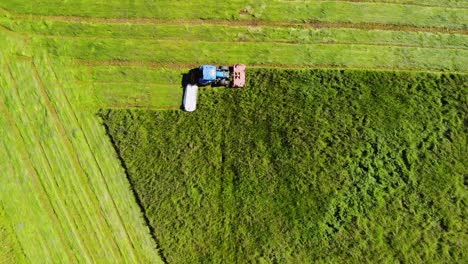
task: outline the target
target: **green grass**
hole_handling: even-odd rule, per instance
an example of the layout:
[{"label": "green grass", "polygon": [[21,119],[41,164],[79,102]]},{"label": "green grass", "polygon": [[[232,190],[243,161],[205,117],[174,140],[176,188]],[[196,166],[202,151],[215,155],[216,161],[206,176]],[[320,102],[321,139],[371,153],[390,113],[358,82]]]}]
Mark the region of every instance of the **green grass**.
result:
[{"label": "green grass", "polygon": [[259,42],[284,42],[305,44],[318,43],[361,43],[387,45],[396,45],[426,47],[461,48],[467,48],[468,37],[465,35],[423,32],[408,32],[385,30],[369,30],[346,28],[333,28],[311,29],[297,27],[287,28],[281,27],[259,26],[254,27],[215,25],[210,24],[192,25],[185,23],[172,25],[156,24],[105,23],[84,23],[48,20],[35,20],[17,19],[13,20],[3,18],[0,23],[5,27],[13,31],[21,33],[36,34],[60,37],[85,37],[127,39],[185,40],[234,42],[238,41]]},{"label": "green grass", "polygon": [[7,220],[7,217],[3,208],[0,203],[0,263],[26,263],[25,258],[21,251],[21,248],[12,230],[10,230],[10,226]]},{"label": "green grass", "polygon": [[238,43],[234,45],[230,42],[209,42],[199,41],[195,42],[175,41],[125,40],[67,39],[55,39],[32,37],[33,46],[46,48],[53,55],[94,61],[118,60],[129,61],[140,61],[164,63],[180,63],[201,64],[205,63],[224,64],[230,64],[241,62],[248,64],[268,65],[321,66],[368,68],[417,69],[438,70],[466,71],[468,63],[468,51],[463,49],[422,49],[414,47],[377,46],[354,44],[317,44],[297,45],[278,43]]},{"label": "green grass", "polygon": [[21,251],[13,248],[10,252],[18,258],[24,255],[27,260],[33,262],[99,262],[112,260],[140,263],[161,261],[156,250],[156,246],[149,233],[125,175],[117,159],[108,159],[116,154],[110,143],[105,137],[105,132],[100,123],[88,112],[76,113],[77,102],[70,100],[74,88],[61,82],[66,80],[67,71],[64,63],[57,59],[53,61],[41,51],[21,48],[28,45],[24,39],[16,38],[18,52],[12,47],[5,49],[0,58],[0,66],[3,73],[0,77],[0,119],[2,155],[2,171],[6,172],[0,180],[0,200],[8,217],[5,222],[21,246]]},{"label": "green grass", "polygon": [[[467,72],[466,1],[405,0],[365,1],[227,1],[220,8],[216,1],[88,1],[28,1],[0,1],[0,237],[0,263],[31,262],[121,262],[136,263],[159,262],[167,255],[169,262],[190,262],[194,260],[297,262],[311,259],[333,262],[395,260],[410,262],[436,261],[453,262],[463,258],[460,248],[466,247],[466,239],[460,232],[465,216],[459,209],[466,205],[459,174],[462,169],[457,150],[467,143],[459,138],[460,112],[466,113],[466,75],[430,75],[321,71],[271,71],[259,67],[395,69],[417,71]],[[165,178],[153,178],[137,186],[162,182],[161,191],[143,201],[154,231],[151,236],[121,164],[96,112],[108,108],[142,108],[130,115],[142,122],[136,138],[133,125],[127,132],[136,145],[148,143],[133,157],[142,161],[131,165],[152,172],[161,170]],[[250,89],[239,91],[202,89],[200,111],[190,115],[179,112],[182,74],[202,63],[229,64],[248,63]],[[412,102],[414,94],[404,94],[405,89],[390,89],[399,78],[401,86],[422,94],[434,88],[428,99]],[[420,137],[429,157],[415,157],[412,144]],[[352,146],[338,153],[330,150],[335,141]],[[113,125],[129,113],[112,111]],[[451,173],[455,176],[442,185],[436,176]],[[368,119],[357,119],[345,113],[368,113]],[[380,80],[384,95],[377,94],[372,87]],[[394,214],[385,214],[381,202],[392,198],[387,209]],[[415,165],[405,170],[405,154]],[[285,83],[283,74],[291,74],[294,83]],[[172,109],[168,111],[143,113],[145,109]],[[378,155],[372,152],[375,144],[383,146]],[[204,227],[201,231],[187,227],[193,223]],[[319,190],[309,196],[305,191],[318,186]],[[439,93],[451,100],[436,102]],[[404,108],[410,104],[413,110],[407,113],[395,106]],[[290,173],[298,185],[283,178]],[[268,85],[254,76],[258,74],[267,78]],[[429,175],[422,180],[414,176],[419,172]],[[194,164],[178,163],[180,156]],[[142,151],[151,151],[143,163]],[[308,212],[314,212],[315,223],[310,221]],[[268,102],[279,108],[265,110]],[[198,209],[213,209],[203,216]],[[275,118],[274,109],[286,120]],[[201,177],[207,171],[216,178]],[[277,218],[272,224],[269,218],[273,212]],[[396,221],[387,220],[392,215],[400,216]],[[199,224],[209,216],[208,226]],[[163,250],[160,258],[157,248],[160,243]],[[285,126],[273,126],[266,119]],[[339,163],[351,166],[340,170]],[[311,180],[303,175],[319,175]],[[401,230],[389,235],[386,230]],[[266,150],[266,142],[275,144]],[[164,148],[175,143],[178,148]]]},{"label": "green grass", "polygon": [[139,18],[143,17],[163,19],[200,19],[247,20],[278,21],[303,22],[307,21],[347,23],[377,23],[395,25],[407,25],[421,27],[432,27],[466,29],[466,10],[462,8],[426,7],[411,5],[401,5],[364,2],[360,3],[340,1],[297,2],[277,1],[251,1],[241,0],[224,2],[221,9],[218,2],[213,0],[207,1],[192,1],[189,5],[185,2],[167,0],[155,2],[145,1],[139,1],[123,2],[118,0],[108,1],[68,1],[64,2],[59,0],[35,1],[26,2],[18,0],[12,0],[0,3],[0,7],[15,13],[42,15],[58,15],[88,17],[110,17]]},{"label": "green grass", "polygon": [[465,170],[467,165],[466,116],[468,109],[467,75],[318,70],[260,70],[249,70],[247,88],[242,90],[206,89],[201,91],[198,109],[192,114],[176,111],[105,110],[101,113],[110,135],[124,161],[129,175],[169,263],[217,262],[240,263],[263,262],[296,263],[329,262],[403,262],[418,263],[435,262],[456,263],[466,259],[465,249],[468,238],[463,230],[467,223]]},{"label": "green grass", "polygon": [[183,90],[180,85],[172,85],[162,84],[158,85],[152,84],[141,84],[129,83],[125,84],[115,83],[107,83],[105,84],[95,84],[93,93],[96,98],[96,101],[94,107],[106,107],[117,108],[140,107],[162,109],[177,109],[181,105],[183,93]]},{"label": "green grass", "polygon": [[430,6],[431,5],[453,7],[462,7],[464,8],[468,7],[468,3],[466,1],[462,0],[454,0],[456,1],[448,0],[417,0],[419,1],[411,0],[365,0],[365,2],[373,2],[377,3],[382,2],[400,4],[409,4],[422,5],[426,5]]}]

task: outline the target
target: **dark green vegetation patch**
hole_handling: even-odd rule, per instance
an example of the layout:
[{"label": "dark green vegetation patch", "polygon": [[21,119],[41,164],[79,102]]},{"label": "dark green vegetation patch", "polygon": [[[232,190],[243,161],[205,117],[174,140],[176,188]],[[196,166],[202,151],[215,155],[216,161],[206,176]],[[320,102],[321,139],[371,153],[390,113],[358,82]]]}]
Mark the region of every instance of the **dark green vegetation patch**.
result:
[{"label": "dark green vegetation patch", "polygon": [[131,181],[167,260],[171,263],[217,262],[232,263],[262,261],[272,262],[307,263],[313,260],[339,263],[344,261],[361,262],[403,261],[412,263],[439,262],[453,263],[466,259],[467,235],[467,154],[468,92],[466,75],[430,74],[320,70],[250,70],[248,88],[240,90],[206,88],[201,91],[198,110],[191,114],[180,111],[105,110],[101,112],[105,125],[125,164]]}]

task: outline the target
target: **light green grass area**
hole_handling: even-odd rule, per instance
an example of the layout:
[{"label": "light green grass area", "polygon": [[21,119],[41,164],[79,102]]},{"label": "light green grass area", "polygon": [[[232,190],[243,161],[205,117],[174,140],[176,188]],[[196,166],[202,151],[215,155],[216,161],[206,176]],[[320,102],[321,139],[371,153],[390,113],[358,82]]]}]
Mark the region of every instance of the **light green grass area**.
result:
[{"label": "light green grass area", "polygon": [[124,84],[118,83],[107,83],[103,84],[95,84],[93,88],[93,94],[96,98],[96,106],[116,108],[123,108],[140,107],[162,109],[176,109],[181,105],[182,101],[183,90],[180,85],[156,84],[144,84],[128,83]]},{"label": "light green grass area", "polygon": [[25,257],[21,251],[22,250],[15,236],[15,233],[12,231],[6,215],[4,209],[0,203],[0,263],[26,263]]},{"label": "light green grass area", "polygon": [[202,24],[198,25],[192,25],[187,22],[166,25],[156,24],[104,23],[74,22],[47,20],[33,20],[23,19],[13,20],[0,18],[0,24],[12,31],[21,33],[63,37],[83,37],[123,39],[146,39],[169,40],[201,41],[248,42],[282,42],[306,44],[315,43],[356,43],[382,45],[393,45],[427,47],[456,48],[467,48],[468,35],[424,32],[407,32],[387,30],[369,30],[346,28],[303,28],[299,26],[290,28],[266,26],[239,26]]},{"label": "light green grass area", "polygon": [[249,43],[241,42],[234,45],[230,42],[209,42],[199,41],[195,42],[183,41],[116,40],[76,39],[55,39],[32,37],[33,46],[46,48],[51,54],[58,56],[65,56],[79,59],[103,61],[108,60],[140,61],[166,63],[181,63],[200,64],[204,63],[223,64],[232,64],[238,62],[268,66],[269,65],[322,66],[361,68],[381,68],[414,69],[466,71],[468,63],[468,50],[456,49],[435,49],[407,48],[391,46],[376,46],[356,44],[311,44],[297,45],[278,43]]},{"label": "light green grass area", "polygon": [[127,261],[137,263],[155,261],[159,260],[155,245],[145,225],[139,209],[132,194],[124,173],[117,160],[107,158],[115,154],[111,144],[105,137],[105,133],[99,122],[88,113],[75,113],[76,101],[69,101],[70,87],[58,79],[58,74],[65,74],[63,67],[54,67],[47,56],[35,52],[33,57],[2,53],[0,66],[3,73],[0,77],[1,96],[0,101],[0,126],[2,130],[2,170],[7,172],[0,180],[1,189],[0,198],[14,233],[17,237],[25,256],[32,262],[40,261],[69,263],[78,262]]},{"label": "light green grass area", "polygon": [[[412,4],[417,5],[436,6],[457,7],[468,8],[468,2],[465,0],[362,0],[362,2],[372,2],[377,3],[381,2],[399,4]],[[285,1],[295,1],[293,0],[282,0]],[[313,0],[304,0],[307,1],[315,1]],[[350,1],[348,0],[343,0],[346,1]]]},{"label": "light green grass area", "polygon": [[91,17],[110,17],[133,18],[145,17],[163,19],[200,19],[247,20],[306,22],[369,23],[375,23],[395,25],[408,25],[422,27],[438,27],[466,29],[467,25],[466,9],[460,8],[432,7],[425,7],[413,5],[400,5],[380,3],[333,1],[304,2],[298,1],[291,2],[285,1],[257,1],[239,0],[223,2],[221,8],[219,2],[214,0],[204,1],[194,1],[188,4],[184,1],[178,1],[166,0],[154,2],[141,0],[128,2],[123,2],[118,0],[106,1],[60,1],[56,0],[32,1],[11,0],[6,2],[0,3],[0,7],[16,13],[42,15],[57,15]]}]

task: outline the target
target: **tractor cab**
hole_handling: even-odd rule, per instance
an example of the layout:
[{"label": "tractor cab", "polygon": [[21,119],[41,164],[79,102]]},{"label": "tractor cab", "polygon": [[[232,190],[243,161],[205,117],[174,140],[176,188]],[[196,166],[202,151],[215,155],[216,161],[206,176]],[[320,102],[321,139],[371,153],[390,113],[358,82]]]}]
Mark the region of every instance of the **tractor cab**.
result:
[{"label": "tractor cab", "polygon": [[219,67],[211,65],[203,65],[199,67],[199,73],[198,84],[202,85],[207,85],[211,84],[217,86],[217,85],[221,85],[225,86],[229,85],[230,72],[228,66],[219,66]]},{"label": "tractor cab", "polygon": [[207,85],[211,83],[217,79],[217,77],[216,66],[210,65],[203,65],[199,67],[199,76],[198,83],[201,85]]}]

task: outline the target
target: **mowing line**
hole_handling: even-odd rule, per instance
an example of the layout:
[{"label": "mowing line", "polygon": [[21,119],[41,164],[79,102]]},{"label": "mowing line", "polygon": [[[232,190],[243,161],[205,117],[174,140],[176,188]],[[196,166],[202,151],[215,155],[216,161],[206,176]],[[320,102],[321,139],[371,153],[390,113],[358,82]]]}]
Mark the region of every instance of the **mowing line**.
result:
[{"label": "mowing line", "polygon": [[[26,150],[24,137],[8,112],[8,110],[5,105],[3,98],[0,95],[0,112],[6,119],[9,125],[12,129],[12,131],[16,136],[14,138],[21,139],[17,149],[21,156],[22,161],[24,162],[25,168],[28,172],[28,175],[33,177],[27,177],[32,180],[32,184],[27,184],[31,187],[38,192],[36,197],[38,200],[39,204],[42,204],[42,208],[46,210],[47,214],[55,226],[61,229],[57,231],[60,242],[62,244],[66,254],[69,261],[72,260],[78,261],[78,259],[72,254],[69,242],[65,239],[63,230],[64,230],[62,223],[58,220],[58,216],[50,201],[49,196],[45,190],[47,190],[43,182],[38,175],[38,173],[31,160],[30,154]],[[34,186],[38,186],[35,189]],[[19,146],[20,144],[21,148]]]},{"label": "mowing line", "polygon": [[[307,41],[299,42],[301,41],[264,40],[260,41],[250,40],[234,40],[228,42],[231,43],[263,43],[299,45],[344,45],[367,46],[395,47],[428,49],[447,50],[468,50],[468,47],[440,46],[441,47],[433,46],[412,45],[397,43],[382,43],[362,42],[358,41],[354,42],[326,41]],[[146,37],[131,38],[115,37],[89,36],[54,35],[33,33],[25,33],[13,31],[12,32],[23,35],[25,37],[29,37],[33,36],[54,39],[66,39],[89,40],[141,40],[161,42],[193,42],[216,43],[228,43],[226,40],[206,40],[194,38],[189,40],[179,39],[162,39],[154,40],[154,38]]]},{"label": "mowing line", "polygon": [[[109,188],[100,164],[97,159],[96,156],[92,150],[87,136],[73,108],[73,107],[65,93],[63,88],[63,84],[60,82],[58,77],[49,60],[49,57],[47,57],[47,63],[48,67],[53,74],[60,88],[60,91],[72,113],[72,117],[73,117],[77,125],[81,131],[85,140],[87,146],[95,164],[99,170],[101,178],[105,184],[107,193],[110,194]],[[123,219],[119,210],[112,196],[110,195],[113,206],[119,218],[121,226],[125,232],[126,236],[132,247],[135,249],[135,243],[129,234],[127,228],[125,227]]]},{"label": "mowing line", "polygon": [[147,18],[102,18],[90,17],[68,16],[52,16],[30,15],[14,15],[13,18],[24,20],[47,20],[63,22],[95,23],[104,24],[146,24],[169,25],[218,25],[226,27],[241,26],[257,27],[262,26],[293,28],[346,28],[372,30],[385,30],[400,31],[421,32],[444,33],[459,34],[468,35],[468,30],[463,29],[440,27],[422,27],[406,25],[401,25],[377,23],[363,23],[341,22],[307,22],[299,23],[295,22],[279,21],[249,20],[232,20],[210,19],[169,19]]},{"label": "mowing line", "polygon": [[[53,121],[57,130],[60,132],[61,137],[70,153],[73,153],[72,158],[75,169],[85,178],[88,178],[81,163],[77,156],[77,151],[74,147],[69,138],[61,122],[57,112],[53,106],[50,98],[38,73],[37,68],[33,60],[31,63],[34,77],[39,85],[41,94],[45,101],[47,107],[53,118]],[[88,193],[89,197],[94,197],[95,199],[93,199],[96,209],[99,208],[98,212],[101,217],[97,217],[99,221],[109,228],[108,232],[111,236],[115,238],[114,234],[111,232],[112,228],[104,214],[100,204],[99,204],[97,195],[86,186],[84,190]],[[112,243],[118,250],[121,256],[126,256],[122,250],[113,238]],[[132,253],[133,259],[134,257]]]},{"label": "mowing line", "polygon": [[341,2],[356,3],[377,4],[395,5],[408,6],[430,7],[439,8],[461,9],[468,9],[468,7],[464,6],[439,5],[432,4],[428,4],[412,2],[394,2],[386,0],[373,1],[367,0],[335,0],[331,1],[327,0],[312,0],[314,1],[308,0],[280,0],[280,2],[293,3],[298,2],[302,3],[309,2]]},{"label": "mowing line", "polygon": [[[26,167],[29,173],[28,174],[32,176],[31,179],[36,183],[32,186],[40,186],[39,188],[35,188],[38,192],[39,198],[42,202],[51,219],[55,226],[59,227],[62,230],[58,230],[58,235],[60,240],[63,245],[67,245],[65,248],[66,253],[68,256],[69,260],[74,259],[79,260],[72,254],[69,242],[65,239],[63,230],[65,229],[62,222],[58,218],[57,214],[51,202],[51,200],[44,183],[39,175],[37,168],[33,164],[30,154],[26,149],[25,140],[23,135],[19,129],[9,113],[2,96],[0,96],[0,112],[6,117],[7,121],[13,129],[13,133],[15,133],[17,138],[21,138],[22,147],[20,151],[23,161],[25,161]],[[10,69],[6,64],[6,71],[13,83],[15,91],[18,88],[16,84]],[[75,229],[70,223],[70,227],[74,235],[78,235]],[[81,251],[84,253],[85,251],[82,244],[79,243]],[[44,154],[45,154],[42,144],[39,142],[41,148]],[[67,216],[63,215],[68,219],[66,220],[70,220]],[[86,258],[86,254],[82,254]],[[48,158],[46,162],[49,162]]]},{"label": "mowing line", "polygon": [[[167,69],[187,71],[194,68],[197,68],[201,65],[190,63],[166,63],[142,61],[125,60],[93,60],[73,59],[74,63],[88,67],[111,66],[116,66],[133,67],[137,68],[142,67],[152,69]],[[468,71],[438,70],[422,70],[407,68],[402,68],[370,67],[344,67],[340,66],[318,65],[311,66],[303,65],[277,64],[248,64],[248,68],[271,68],[294,69],[333,69],[356,70],[368,70],[408,72],[416,72],[449,73],[468,74]],[[211,62],[207,62],[208,65]]]},{"label": "mowing line", "polygon": [[[58,189],[60,187],[58,182],[55,177],[50,178],[49,175],[54,175],[53,171],[52,164],[41,140],[38,138],[36,133],[33,133],[33,135],[36,139],[36,141],[41,150],[43,159],[42,164],[45,160],[46,163],[44,168],[45,172],[45,177],[50,181],[53,186],[54,182]],[[57,199],[58,205],[57,203],[58,208],[56,209],[61,209],[62,213],[67,220],[70,224],[73,229],[73,233],[77,238],[80,237],[78,230],[78,225],[75,218],[69,216],[69,212],[63,204],[61,199]],[[18,100],[22,103],[22,107],[25,108],[25,106],[21,99],[21,97],[19,94],[18,87],[19,87],[15,80],[10,68],[8,68],[8,72],[14,85],[14,89],[16,93],[17,100]],[[87,245],[83,245],[79,240],[78,243],[80,247],[85,248],[88,253],[88,255],[93,256],[89,253],[91,252]],[[81,205],[84,209],[85,208],[80,200],[76,202],[76,206],[73,202],[73,206],[75,210],[79,210],[78,209],[77,205]],[[74,228],[72,223],[74,223],[76,227]],[[29,59],[26,60],[29,62]]]}]

